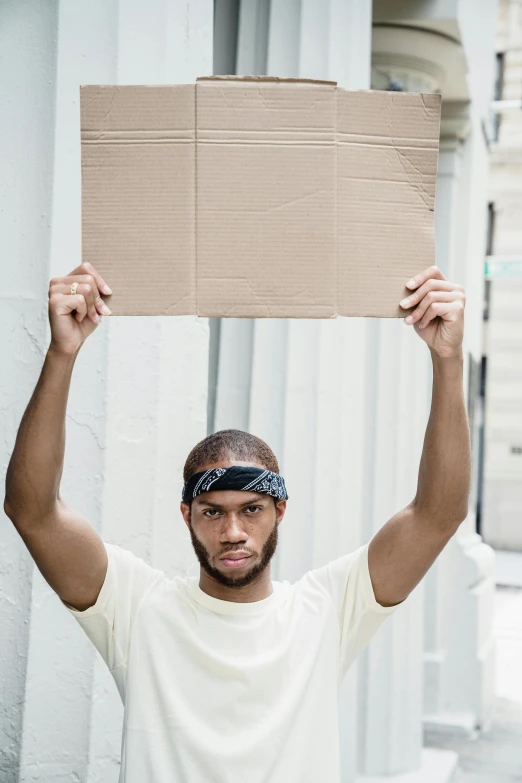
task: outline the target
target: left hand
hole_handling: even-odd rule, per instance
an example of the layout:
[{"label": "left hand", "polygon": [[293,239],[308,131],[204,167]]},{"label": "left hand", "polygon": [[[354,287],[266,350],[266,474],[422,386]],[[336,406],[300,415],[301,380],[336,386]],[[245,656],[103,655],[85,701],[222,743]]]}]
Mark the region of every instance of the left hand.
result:
[{"label": "left hand", "polygon": [[400,306],[405,309],[415,308],[405,319],[406,324],[413,324],[416,332],[426,343],[432,352],[443,358],[449,358],[461,355],[464,329],[464,312],[466,297],[462,286],[448,281],[438,267],[432,265],[405,285],[414,292],[400,302]]}]

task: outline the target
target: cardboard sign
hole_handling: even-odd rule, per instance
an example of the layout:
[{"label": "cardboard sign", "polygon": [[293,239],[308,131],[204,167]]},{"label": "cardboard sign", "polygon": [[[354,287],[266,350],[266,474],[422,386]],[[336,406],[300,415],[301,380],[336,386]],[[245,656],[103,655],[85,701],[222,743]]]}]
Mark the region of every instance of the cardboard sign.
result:
[{"label": "cardboard sign", "polygon": [[338,315],[396,317],[407,314],[397,304],[408,293],[404,283],[434,262],[434,208],[441,100],[439,95],[341,89],[333,82],[263,77],[207,77],[191,85],[145,86],[84,86],[81,93],[83,260],[93,263],[115,292],[106,299],[114,315],[196,315],[220,317],[271,317],[332,318]]}]

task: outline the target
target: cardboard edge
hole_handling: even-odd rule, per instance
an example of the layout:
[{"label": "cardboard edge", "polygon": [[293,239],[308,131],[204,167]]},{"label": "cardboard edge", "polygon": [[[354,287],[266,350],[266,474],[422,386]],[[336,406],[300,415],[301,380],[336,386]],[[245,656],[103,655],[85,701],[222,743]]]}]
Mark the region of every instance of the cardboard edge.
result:
[{"label": "cardboard edge", "polygon": [[196,79],[193,90],[194,96],[194,190],[194,202],[193,206],[194,212],[194,275],[193,279],[194,289],[194,315],[199,317],[199,297],[198,254],[198,88]]},{"label": "cardboard edge", "polygon": [[338,231],[339,221],[338,217],[339,211],[339,202],[338,195],[339,191],[338,180],[338,145],[337,141],[338,127],[338,98],[339,92],[342,88],[336,85],[333,98],[334,104],[334,136],[335,150],[334,163],[335,169],[334,173],[335,181],[335,204],[334,209],[335,231],[335,285],[336,283],[334,311],[337,319],[341,314],[339,304],[339,240]]},{"label": "cardboard edge", "polygon": [[[373,93],[378,92],[392,95],[393,97],[402,96],[412,96],[421,97],[424,105],[427,105],[426,98],[432,99],[439,108],[442,103],[442,95],[439,93],[425,93],[410,91],[401,91],[379,90],[367,88],[361,88],[341,87],[336,82],[338,91],[350,93],[350,92],[365,93]],[[220,78],[218,77],[209,77],[212,78]]]},{"label": "cardboard edge", "polygon": [[210,76],[197,76],[196,83],[199,81],[236,81],[240,82],[245,81],[276,82],[285,83],[285,82],[294,83],[302,83],[322,85],[328,85],[337,87],[337,82],[329,80],[321,80],[308,78],[288,77],[282,77],[258,75],[214,75]]}]

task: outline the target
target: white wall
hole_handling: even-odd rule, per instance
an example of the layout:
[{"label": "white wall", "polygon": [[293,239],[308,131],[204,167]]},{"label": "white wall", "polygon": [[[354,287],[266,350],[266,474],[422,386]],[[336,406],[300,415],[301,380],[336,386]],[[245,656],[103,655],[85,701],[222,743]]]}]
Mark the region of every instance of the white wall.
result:
[{"label": "white wall", "polygon": [[[9,340],[0,345],[5,373],[0,381],[3,465],[7,464],[19,419],[37,378],[48,339],[46,301],[48,277],[70,271],[80,260],[80,163],[78,87],[80,83],[161,83],[191,81],[198,75],[232,68],[231,27],[238,28],[236,71],[337,79],[343,87],[369,87],[371,46],[371,0],[299,0],[221,0],[215,39],[221,50],[213,58],[213,0],[189,3],[178,0],[83,0],[59,3],[34,1],[1,6],[0,43],[10,74],[1,80],[2,106],[11,106],[10,121],[0,124],[11,158],[3,160],[2,181],[10,186],[0,194],[8,250],[1,316]],[[411,329],[394,319],[339,319],[331,321],[227,320],[216,329],[214,429],[236,426],[261,435],[275,448],[292,495],[273,569],[274,578],[296,579],[304,572],[361,545],[413,497],[430,399],[429,351]],[[67,420],[67,446],[62,495],[109,540],[128,548],[169,573],[197,573],[197,563],[178,510],[182,463],[191,446],[207,432],[208,323],[204,318],[106,318],[82,350],[74,374]],[[2,516],[1,623],[9,631],[0,637],[0,770],[6,770],[6,783],[34,780],[114,783],[118,778],[122,709],[113,680],[82,632],[37,571],[9,522]],[[456,694],[451,708],[487,713],[489,624],[487,562],[469,521],[464,542],[454,547],[383,628],[345,679],[340,696],[343,783],[426,769],[422,740],[425,661],[422,652],[425,627],[434,661],[445,648],[458,649],[446,670],[435,664],[433,708],[436,713],[448,693]],[[479,137],[480,121],[473,128],[475,142],[458,151],[443,150],[439,191],[448,198],[436,208],[439,256],[451,271],[461,270],[472,293],[471,322],[477,325],[481,281],[479,224],[485,195],[482,174],[487,155]],[[470,351],[480,353],[475,325],[466,340]],[[442,623],[447,606],[455,613]]]},{"label": "white wall", "polygon": [[[494,554],[476,532],[475,506],[472,499],[467,518],[426,578],[425,713],[425,728],[435,733],[455,730],[466,731],[488,728],[493,708],[493,677],[494,639],[492,629],[492,614]],[[442,205],[447,214],[445,226],[438,234],[444,241],[438,245],[439,265],[465,287],[467,296],[464,345],[465,361],[464,388],[467,400],[470,365],[470,356],[479,362],[482,354],[483,269],[486,246],[487,184],[489,153],[483,127],[492,91],[493,69],[493,41],[497,0],[477,4],[464,1],[458,7],[459,30],[466,56],[469,103],[467,114],[458,110],[442,128],[444,138],[439,171],[445,182],[437,196],[436,212]],[[473,468],[475,473],[477,454],[476,448],[473,455]],[[446,199],[454,201],[450,211]]]},{"label": "white wall", "polygon": [[[522,454],[518,451],[522,446],[522,357],[521,346],[522,279],[491,279],[489,321],[485,324],[487,344],[486,427],[483,520],[483,536],[491,545],[501,549],[522,551],[522,527],[520,523],[520,510],[522,506]],[[501,115],[498,141],[492,145],[490,176],[490,198],[494,205],[494,231],[492,251],[494,255],[522,258],[522,111],[510,111]],[[522,94],[522,6],[514,0],[503,0],[501,17],[497,32],[497,51],[504,52],[503,99],[521,101]]]},{"label": "white wall", "polygon": [[[0,159],[0,230],[2,237],[0,304],[0,429],[1,469],[5,473],[18,424],[36,382],[41,364],[46,333],[46,301],[49,271],[50,221],[52,199],[53,135],[54,123],[57,3],[50,1],[46,3],[4,3],[0,8],[0,135],[3,153]],[[4,783],[14,783],[18,780],[30,622],[35,614],[32,602],[32,561],[14,528],[1,510],[0,515],[0,682],[0,773]]]},{"label": "white wall", "polygon": [[[9,69],[2,80],[2,105],[11,106],[10,121],[1,124],[6,146],[13,151],[3,181],[12,183],[3,205],[10,237],[6,307],[2,307],[5,333],[14,335],[1,349],[5,351],[2,408],[6,415],[3,464],[7,464],[19,418],[36,381],[49,336],[47,322],[47,289],[50,276],[68,274],[80,261],[80,182],[79,83],[161,83],[193,81],[197,75],[212,72],[213,1],[190,4],[157,0],[146,5],[128,0],[85,0],[73,4],[65,1],[59,4],[34,2],[4,5],[0,13],[3,58]],[[198,566],[185,525],[179,515],[183,462],[190,448],[206,434],[208,326],[204,318],[105,318],[77,358],[68,409],[66,457],[61,489],[64,500],[87,517],[106,540],[125,546],[168,573],[197,573]],[[81,630],[34,567],[12,525],[3,517],[2,604],[7,635],[2,634],[3,688],[0,716],[3,781],[81,781],[113,783],[118,779],[122,706],[111,676]]]}]

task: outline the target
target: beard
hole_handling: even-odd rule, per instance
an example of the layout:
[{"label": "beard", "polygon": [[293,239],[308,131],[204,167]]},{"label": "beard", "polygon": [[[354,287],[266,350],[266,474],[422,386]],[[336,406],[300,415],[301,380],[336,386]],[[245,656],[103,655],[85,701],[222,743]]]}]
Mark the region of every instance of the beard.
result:
[{"label": "beard", "polygon": [[251,568],[246,574],[236,577],[232,575],[228,575],[211,565],[209,552],[204,545],[196,536],[192,527],[191,521],[189,521],[189,528],[192,544],[197,558],[201,566],[209,576],[223,586],[241,588],[246,586],[256,580],[269,564],[276,550],[278,541],[278,524],[275,520],[273,528],[261,550],[261,555],[258,563]]}]

